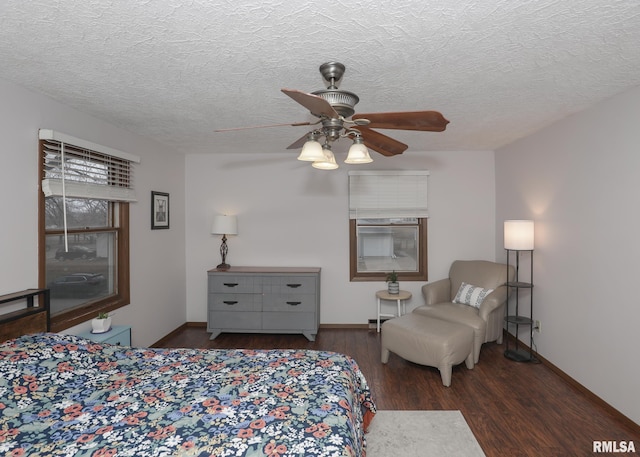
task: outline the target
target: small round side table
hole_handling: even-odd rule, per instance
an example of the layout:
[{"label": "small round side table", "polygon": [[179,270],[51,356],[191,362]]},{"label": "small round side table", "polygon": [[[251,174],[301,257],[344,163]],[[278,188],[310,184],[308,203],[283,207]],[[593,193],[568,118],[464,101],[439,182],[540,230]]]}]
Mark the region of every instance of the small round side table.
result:
[{"label": "small round side table", "polygon": [[[377,302],[377,332],[380,332],[380,317],[399,317],[406,313],[406,305],[405,301],[411,298],[412,294],[408,291],[400,290],[398,294],[391,294],[386,290],[381,290],[376,292]],[[381,300],[396,301],[397,307],[397,314],[381,314]]]}]

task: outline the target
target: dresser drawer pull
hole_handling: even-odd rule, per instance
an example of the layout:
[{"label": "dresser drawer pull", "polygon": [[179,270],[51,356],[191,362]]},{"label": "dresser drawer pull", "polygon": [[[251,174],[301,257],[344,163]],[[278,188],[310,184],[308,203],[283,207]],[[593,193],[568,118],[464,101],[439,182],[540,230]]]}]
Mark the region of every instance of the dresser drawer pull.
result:
[{"label": "dresser drawer pull", "polygon": [[223,301],[224,304],[229,305],[234,305],[238,303],[238,301]]},{"label": "dresser drawer pull", "polygon": [[293,288],[297,288],[301,286],[303,284],[299,284],[300,283],[296,284],[287,284],[287,287]]},{"label": "dresser drawer pull", "polygon": [[302,303],[299,301],[287,301],[286,303],[289,305],[294,306],[296,306]]},{"label": "dresser drawer pull", "polygon": [[234,287],[238,286],[238,283],[223,283],[224,286],[229,287]]}]

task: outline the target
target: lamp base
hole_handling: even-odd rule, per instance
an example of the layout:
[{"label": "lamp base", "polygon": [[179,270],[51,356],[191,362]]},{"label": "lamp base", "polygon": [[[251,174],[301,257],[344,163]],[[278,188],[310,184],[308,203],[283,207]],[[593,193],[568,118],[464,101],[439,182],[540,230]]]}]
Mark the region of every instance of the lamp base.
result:
[{"label": "lamp base", "polygon": [[230,267],[230,265],[224,262],[218,265],[217,265],[216,269],[221,270],[228,270]]}]

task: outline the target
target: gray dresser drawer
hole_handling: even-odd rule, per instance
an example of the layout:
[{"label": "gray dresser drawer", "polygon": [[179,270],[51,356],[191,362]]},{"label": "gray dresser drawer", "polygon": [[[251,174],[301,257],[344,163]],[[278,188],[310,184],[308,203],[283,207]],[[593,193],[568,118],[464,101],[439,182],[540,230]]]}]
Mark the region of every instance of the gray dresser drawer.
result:
[{"label": "gray dresser drawer", "polygon": [[213,291],[221,293],[262,293],[262,277],[258,276],[244,275],[228,275],[213,275],[209,276],[209,291]]},{"label": "gray dresser drawer", "polygon": [[286,295],[265,295],[263,298],[263,309],[266,313],[268,311],[283,312],[314,312],[316,305],[316,299],[315,295],[288,294]]},{"label": "gray dresser drawer", "polygon": [[262,328],[270,330],[304,329],[313,329],[317,330],[315,322],[315,313],[299,313],[277,312],[264,312],[262,315]]},{"label": "gray dresser drawer", "polygon": [[264,294],[287,294],[291,293],[298,294],[315,294],[317,289],[316,278],[309,276],[265,276],[263,279],[263,284],[262,289]]},{"label": "gray dresser drawer", "polygon": [[214,312],[209,312],[208,329],[211,330],[215,328],[220,329],[260,330],[262,327],[262,312],[233,312],[218,311]]},{"label": "gray dresser drawer", "polygon": [[209,310],[236,312],[245,311],[256,311],[258,312],[262,310],[262,296],[258,294],[209,294]]}]

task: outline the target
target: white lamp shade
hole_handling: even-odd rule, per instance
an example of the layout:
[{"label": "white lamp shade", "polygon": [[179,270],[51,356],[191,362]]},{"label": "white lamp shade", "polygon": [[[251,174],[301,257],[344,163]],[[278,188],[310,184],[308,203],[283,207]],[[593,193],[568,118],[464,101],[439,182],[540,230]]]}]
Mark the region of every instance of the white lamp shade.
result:
[{"label": "white lamp shade", "polygon": [[364,144],[360,143],[353,143],[349,149],[347,158],[345,159],[345,163],[350,164],[369,163],[373,161],[370,156],[367,148]]},{"label": "white lamp shade", "polygon": [[534,250],[534,222],[531,220],[506,220],[504,223],[504,248],[510,250]]},{"label": "white lamp shade", "polygon": [[314,162],[312,163],[312,167],[319,169],[327,170],[331,170],[336,169],[339,167],[335,159],[333,152],[327,148],[323,148],[324,156],[323,160]]},{"label": "white lamp shade", "polygon": [[238,235],[237,224],[237,217],[234,215],[218,215],[214,217],[211,232],[212,234],[223,235]]},{"label": "white lamp shade", "polygon": [[312,161],[312,162],[324,160],[324,155],[323,151],[322,146],[317,140],[311,139],[304,144],[300,154],[297,159],[303,161]]}]

